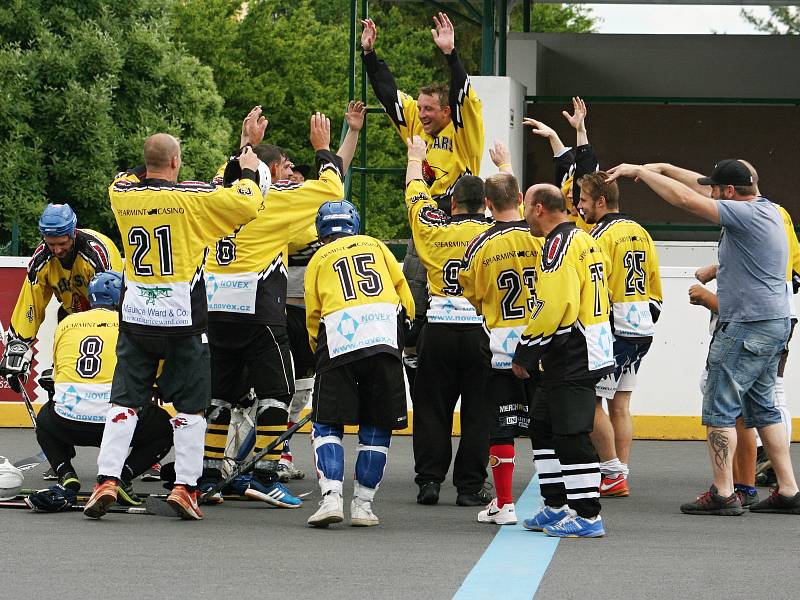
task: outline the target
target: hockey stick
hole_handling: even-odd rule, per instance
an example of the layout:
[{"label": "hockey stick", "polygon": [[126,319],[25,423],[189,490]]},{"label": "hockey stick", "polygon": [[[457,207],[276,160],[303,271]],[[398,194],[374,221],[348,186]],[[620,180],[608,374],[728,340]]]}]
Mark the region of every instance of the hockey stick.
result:
[{"label": "hockey stick", "polygon": [[[311,414],[309,413],[245,463],[235,466],[226,479],[220,481],[200,497],[198,503],[203,504],[212,496],[233,482],[237,477],[249,473],[262,458],[288,439],[307,423],[311,420]],[[158,498],[150,496],[144,499],[148,512],[161,516],[177,516],[174,510],[164,501]]]},{"label": "hockey stick", "polygon": [[[14,466],[23,471],[33,469],[46,460],[46,456],[41,450],[37,455],[20,460],[14,463]],[[21,394],[32,423],[33,428],[35,433],[37,429],[36,416],[32,403],[28,394],[24,387],[21,384]]]},{"label": "hockey stick", "polygon": [[[106,512],[113,513],[142,514],[151,514],[146,507],[110,506],[106,508]],[[13,501],[0,501],[0,508],[26,509],[31,510],[29,506],[23,501],[11,500]],[[56,512],[81,511],[86,507],[83,505],[73,505]],[[49,512],[47,511],[34,511],[32,512]]]}]

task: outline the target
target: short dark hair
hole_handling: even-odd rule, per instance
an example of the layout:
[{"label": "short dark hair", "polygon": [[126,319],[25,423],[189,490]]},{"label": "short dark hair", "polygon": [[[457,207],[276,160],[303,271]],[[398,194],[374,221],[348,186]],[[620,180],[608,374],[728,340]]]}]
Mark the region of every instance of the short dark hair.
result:
[{"label": "short dark hair", "polygon": [[287,155],[284,149],[278,146],[270,144],[258,144],[253,149],[254,152],[263,163],[269,167],[275,164],[279,164]]},{"label": "short dark hair", "polygon": [[541,204],[545,210],[549,212],[566,212],[565,198],[560,189],[553,185],[543,185],[537,187],[532,193],[531,197],[533,204]]},{"label": "short dark hair", "polygon": [[581,190],[587,194],[593,199],[598,199],[601,195],[605,197],[608,208],[616,210],[619,208],[619,189],[616,181],[607,182],[609,174],[603,171],[598,171],[584,175],[578,181]]},{"label": "short dark hair", "polygon": [[424,86],[419,89],[419,94],[422,94],[434,96],[438,96],[440,105],[443,108],[449,105],[449,84],[439,83]]},{"label": "short dark hair", "polygon": [[479,177],[471,175],[462,175],[453,187],[453,197],[457,205],[472,213],[480,211],[484,205],[484,181]]},{"label": "short dark hair", "polygon": [[499,210],[506,210],[518,206],[519,186],[517,180],[511,173],[498,173],[487,178],[484,185],[485,197]]}]

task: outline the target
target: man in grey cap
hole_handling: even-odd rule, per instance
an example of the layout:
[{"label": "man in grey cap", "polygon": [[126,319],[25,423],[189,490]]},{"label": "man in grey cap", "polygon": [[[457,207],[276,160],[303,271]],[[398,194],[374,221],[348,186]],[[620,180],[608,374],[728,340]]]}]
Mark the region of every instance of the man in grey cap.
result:
[{"label": "man in grey cap", "polygon": [[712,187],[710,198],[676,180],[643,166],[623,164],[609,170],[611,180],[625,176],[643,182],[670,204],[723,227],[718,253],[719,261],[712,275],[716,277],[719,317],[707,358],[708,379],[704,390],[702,422],[706,427],[714,483],[707,492],[681,507],[681,511],[690,514],[739,515],[745,512],[733,489],[732,460],[737,440],[734,421],[741,415],[747,428],[756,427],[775,467],[779,486],[768,499],[751,506],[751,512],[800,514],[800,494],[795,480],[780,414],[774,403],[773,392],[779,358],[790,332],[790,297],[785,283],[788,247],[781,216],[773,203],[758,195],[753,174],[741,160],[727,159],[717,163],[710,176],[697,179],[697,184]]}]

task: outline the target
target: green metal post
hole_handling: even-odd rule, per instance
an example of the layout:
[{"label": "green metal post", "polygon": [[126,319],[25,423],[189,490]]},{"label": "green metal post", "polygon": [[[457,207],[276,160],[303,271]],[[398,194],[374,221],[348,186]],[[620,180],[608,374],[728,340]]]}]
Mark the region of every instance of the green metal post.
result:
[{"label": "green metal post", "polygon": [[523,31],[527,33],[531,31],[531,8],[532,0],[523,0]]},{"label": "green metal post", "polygon": [[19,226],[16,220],[12,222],[12,234],[10,248],[10,256],[19,256]]},{"label": "green metal post", "polygon": [[495,42],[494,38],[495,30],[495,25],[494,4],[493,0],[484,0],[483,5],[482,34],[482,50],[481,75],[493,75],[495,71],[494,68],[494,48]]},{"label": "green metal post", "polygon": [[508,16],[508,4],[507,0],[499,0],[499,13],[498,68],[498,75],[502,76],[506,76],[507,44]]},{"label": "green metal post", "polygon": [[[366,231],[367,215],[366,201],[367,189],[367,174],[363,171],[360,175],[360,214],[361,218],[360,227],[360,231],[363,235]],[[365,115],[364,123],[361,131],[360,158],[361,166],[366,169],[367,163],[367,137],[368,115]],[[366,106],[367,102],[367,78],[365,68],[362,60],[361,67],[361,100]],[[361,11],[361,16],[362,20],[368,18],[368,0],[362,0]]]}]

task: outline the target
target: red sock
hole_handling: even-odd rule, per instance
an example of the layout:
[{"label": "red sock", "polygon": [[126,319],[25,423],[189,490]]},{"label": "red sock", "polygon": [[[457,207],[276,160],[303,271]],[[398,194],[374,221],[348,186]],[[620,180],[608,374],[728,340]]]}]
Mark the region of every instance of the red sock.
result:
[{"label": "red sock", "polygon": [[490,445],[490,463],[496,492],[497,504],[498,508],[502,508],[507,503],[513,503],[512,487],[514,466],[515,449],[513,444]]}]

